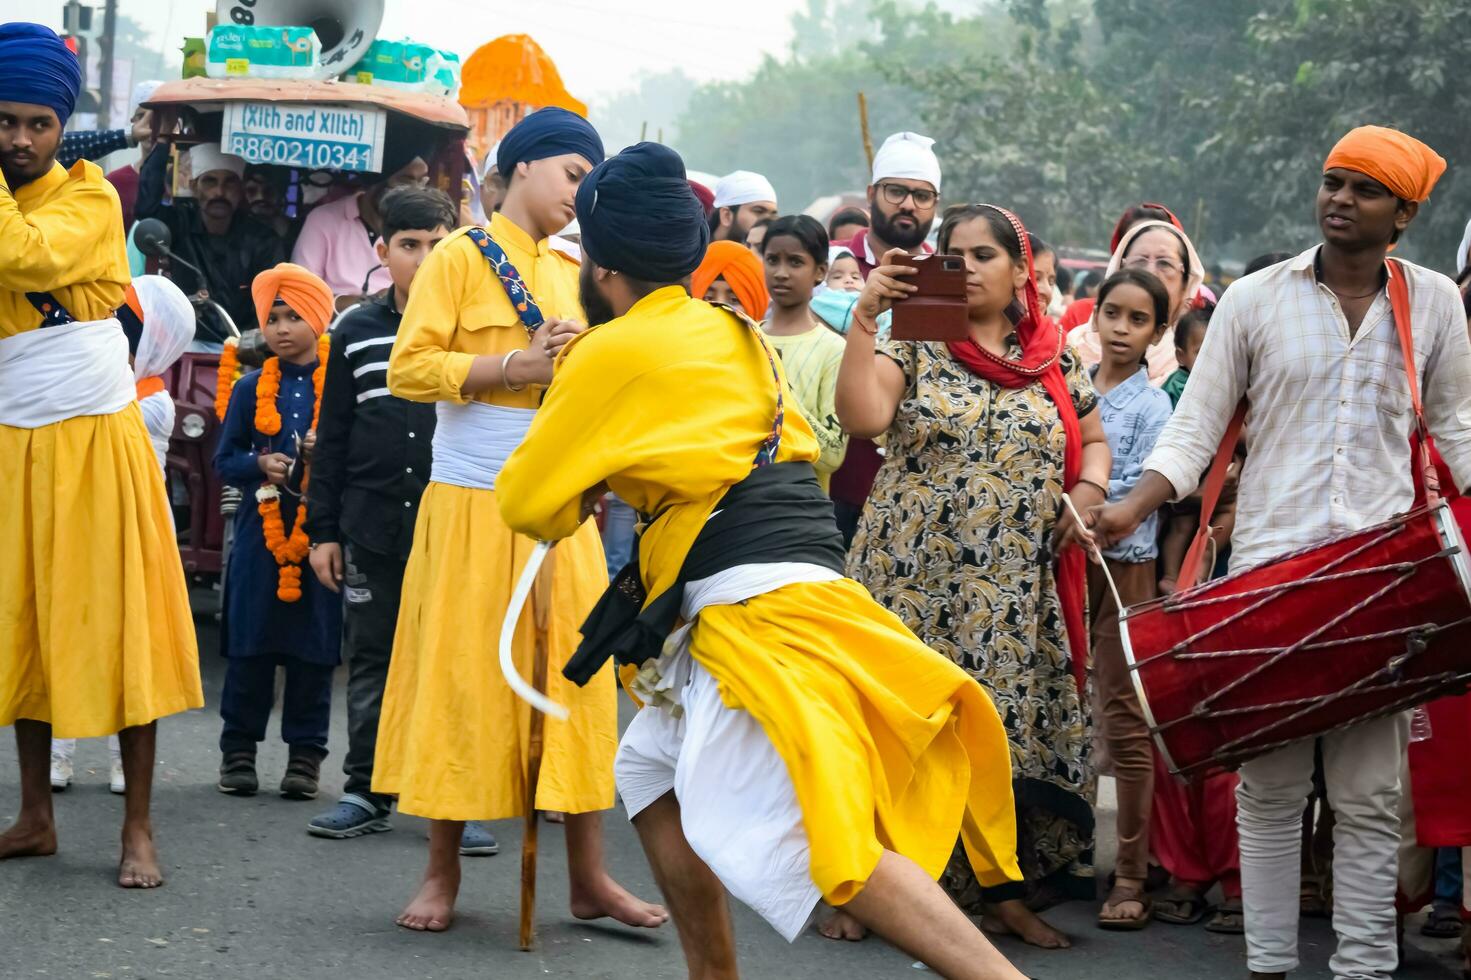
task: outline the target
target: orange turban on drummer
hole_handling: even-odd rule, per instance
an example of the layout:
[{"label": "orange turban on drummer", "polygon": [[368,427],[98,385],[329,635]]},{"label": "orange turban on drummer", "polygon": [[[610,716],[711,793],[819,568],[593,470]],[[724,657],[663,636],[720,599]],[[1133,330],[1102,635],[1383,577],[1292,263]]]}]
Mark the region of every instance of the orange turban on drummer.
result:
[{"label": "orange turban on drummer", "polygon": [[1376,126],[1362,126],[1349,132],[1335,146],[1324,163],[1324,170],[1342,168],[1365,174],[1381,183],[1399,198],[1409,201],[1423,202],[1429,198],[1432,189],[1446,169],[1446,161],[1427,145],[1400,131]]},{"label": "orange turban on drummer", "polygon": [[272,307],[278,300],[288,305],[302,318],[310,324],[318,336],[324,332],[332,319],[334,311],[334,296],[324,281],[303,267],[292,263],[283,262],[258,274],[252,282],[252,296],[259,326],[264,327]]},{"label": "orange turban on drummer", "polygon": [[718,241],[710,244],[702,261],[691,277],[691,295],[697,299],[702,299],[712,283],[718,278],[723,278],[732,289],[745,313],[753,319],[763,319],[770,303],[764,280],[764,271],[760,261],[752,251],[744,245],[729,241]]}]

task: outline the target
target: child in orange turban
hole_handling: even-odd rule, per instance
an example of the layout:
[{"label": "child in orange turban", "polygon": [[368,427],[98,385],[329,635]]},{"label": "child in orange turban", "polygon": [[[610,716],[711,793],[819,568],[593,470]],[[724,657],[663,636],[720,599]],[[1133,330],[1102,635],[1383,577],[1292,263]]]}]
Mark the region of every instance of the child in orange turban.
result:
[{"label": "child in orange turban", "polygon": [[750,317],[758,321],[764,318],[770,303],[761,261],[749,248],[735,242],[719,241],[710,244],[702,262],[691,277],[691,296],[711,302],[719,302],[738,307]]},{"label": "child in orange turban", "polygon": [[265,738],[274,699],[274,677],[278,665],[286,672],[281,731],[290,755],[278,792],[289,799],[309,799],[317,796],[321,762],[326,754],[333,668],[338,664],[341,626],[341,599],[302,570],[311,545],[304,528],[307,470],[322,393],[334,298],[323,280],[299,266],[285,262],[259,274],[252,283],[252,296],[265,342],[272,353],[259,371],[246,374],[232,389],[213,464],[223,481],[239,488],[244,498],[235,515],[235,532],[227,568],[221,646],[228,663],[220,704],[223,721],[219,791],[234,795],[253,795],[259,787],[255,762],[258,743]]}]

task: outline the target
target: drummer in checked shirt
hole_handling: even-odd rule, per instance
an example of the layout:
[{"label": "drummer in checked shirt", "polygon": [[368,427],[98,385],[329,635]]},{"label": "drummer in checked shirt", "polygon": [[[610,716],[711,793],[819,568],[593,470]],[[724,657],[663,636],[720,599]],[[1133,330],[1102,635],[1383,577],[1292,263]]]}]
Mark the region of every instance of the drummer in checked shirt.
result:
[{"label": "drummer in checked shirt", "polygon": [[[392,288],[343,314],[333,331],[308,489],[308,530],[313,571],[324,586],[344,595],[344,647],[348,668],[348,750],[344,759],[345,793],[335,806],[311,820],[307,831],[315,836],[342,839],[388,830],[392,799],[370,792],[378,727],[395,630],[403,577],[412,542],[419,501],[430,476],[435,407],[391,396],[385,379],[388,361],[415,274],[426,256],[457,224],[456,209],[442,191],[415,186],[395,187],[381,200],[382,234],[377,245],[379,257],[392,276]],[[483,827],[469,823],[467,832],[490,837]],[[494,839],[477,841],[478,846],[494,851]]]},{"label": "drummer in checked shirt", "polygon": [[[1249,452],[1241,478],[1231,560],[1233,573],[1334,536],[1375,525],[1413,507],[1410,441],[1415,419],[1386,285],[1386,253],[1412,223],[1446,164],[1433,150],[1403,133],[1366,126],[1345,135],[1326,160],[1315,207],[1324,242],[1300,255],[1239,280],[1224,293],[1188,387],[1131,494],[1090,514],[1094,536],[1105,546],[1125,537],[1164,502],[1191,494],[1212,459],[1240,398],[1249,401]],[[1400,768],[1407,741],[1408,718],[1402,714],[1337,730],[1320,737],[1329,800],[1336,814],[1333,921],[1339,944],[1330,964],[1335,978],[1388,978],[1396,968],[1395,902]],[[1252,978],[1280,978],[1297,966],[1301,817],[1314,769],[1314,742],[1306,740],[1253,759],[1242,766],[1238,810],[1248,963]],[[1403,261],[1408,287],[1415,359],[1428,427],[1460,490],[1471,487],[1471,343],[1461,299],[1450,278]]]}]

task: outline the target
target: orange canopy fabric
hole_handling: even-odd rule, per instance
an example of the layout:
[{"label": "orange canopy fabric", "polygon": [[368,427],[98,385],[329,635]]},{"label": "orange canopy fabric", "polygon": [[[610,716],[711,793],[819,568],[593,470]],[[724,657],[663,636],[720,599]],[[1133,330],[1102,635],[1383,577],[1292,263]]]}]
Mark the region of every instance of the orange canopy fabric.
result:
[{"label": "orange canopy fabric", "polygon": [[537,108],[556,106],[587,117],[587,106],[568,93],[554,63],[533,38],[524,34],[513,34],[497,38],[480,47],[464,63],[461,70],[460,103],[467,108],[484,108],[503,100],[525,103]]},{"label": "orange canopy fabric", "polygon": [[744,245],[729,241],[718,241],[710,244],[702,262],[691,277],[691,295],[696,299],[703,298],[710,285],[718,278],[723,278],[735,293],[746,315],[759,320],[765,316],[769,303],[761,262],[750,249]]},{"label": "orange canopy fabric", "polygon": [[1365,174],[1381,183],[1401,199],[1422,202],[1428,199],[1433,188],[1447,167],[1446,161],[1427,145],[1401,131],[1375,126],[1363,126],[1350,131],[1335,146],[1324,163],[1324,170],[1342,168]]},{"label": "orange canopy fabric", "polygon": [[258,274],[252,282],[252,297],[259,325],[264,328],[272,307],[278,298],[310,324],[318,336],[325,331],[333,316],[334,303],[332,291],[321,279],[302,266],[284,262]]}]

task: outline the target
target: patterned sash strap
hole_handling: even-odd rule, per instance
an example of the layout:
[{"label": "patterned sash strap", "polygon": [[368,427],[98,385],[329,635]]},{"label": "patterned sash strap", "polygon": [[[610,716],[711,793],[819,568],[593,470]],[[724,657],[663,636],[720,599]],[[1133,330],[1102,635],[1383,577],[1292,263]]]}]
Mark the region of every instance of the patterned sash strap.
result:
[{"label": "patterned sash strap", "polygon": [[545,323],[545,318],[518,271],[510,261],[504,250],[481,227],[470,227],[466,234],[484,256],[501,282],[507,295],[530,336]]},{"label": "patterned sash strap", "polygon": [[43,316],[41,327],[53,327],[75,322],[75,317],[49,292],[29,292],[25,294],[27,301]]}]

